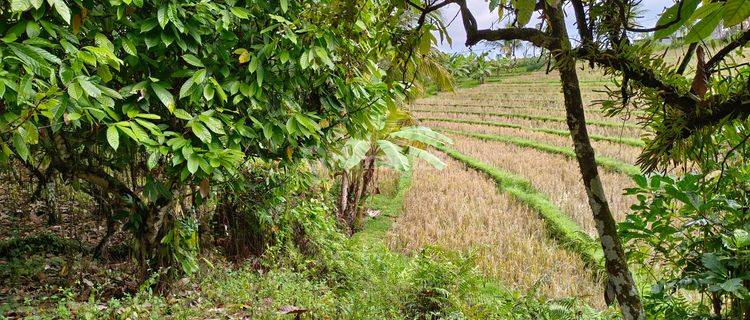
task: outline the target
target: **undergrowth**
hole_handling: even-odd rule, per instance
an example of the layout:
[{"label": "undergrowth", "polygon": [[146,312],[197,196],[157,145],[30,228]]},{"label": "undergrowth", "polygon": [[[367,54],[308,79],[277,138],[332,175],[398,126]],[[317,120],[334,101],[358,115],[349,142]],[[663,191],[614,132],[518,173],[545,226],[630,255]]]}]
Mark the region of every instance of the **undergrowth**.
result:
[{"label": "undergrowth", "polygon": [[[366,230],[349,238],[338,231],[330,209],[323,201],[308,200],[285,218],[298,224],[301,233],[305,235],[304,250],[300,248],[299,240],[282,242],[269,249],[260,262],[261,267],[246,263],[235,265],[220,261],[203,260],[199,273],[178,281],[167,295],[157,295],[148,288],[147,282],[137,293],[102,301],[93,293],[87,301],[77,301],[75,293],[64,290],[42,304],[38,301],[29,301],[12,312],[38,319],[101,319],[160,319],[165,318],[188,319],[218,318],[295,319],[295,314],[284,314],[290,310],[300,310],[300,319],[610,319],[611,313],[602,314],[573,299],[549,300],[533,291],[523,294],[506,289],[496,281],[481,274],[477,269],[472,252],[453,252],[430,246],[409,257],[390,251],[383,241],[384,234],[395,217],[399,215],[411,177],[406,175],[399,178],[398,187],[392,193],[374,196],[368,206],[381,212],[379,216],[366,222]],[[521,183],[517,181],[511,188],[518,188],[517,194],[522,192]]]}]

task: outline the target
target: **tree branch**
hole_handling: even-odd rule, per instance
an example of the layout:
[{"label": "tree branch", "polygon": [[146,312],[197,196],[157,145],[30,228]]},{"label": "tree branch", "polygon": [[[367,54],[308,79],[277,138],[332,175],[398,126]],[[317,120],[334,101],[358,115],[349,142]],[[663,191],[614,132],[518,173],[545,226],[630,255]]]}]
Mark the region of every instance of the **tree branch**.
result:
[{"label": "tree branch", "polygon": [[579,58],[591,61],[603,67],[620,71],[630,79],[635,81],[646,87],[660,90],[660,95],[664,98],[666,103],[676,107],[685,113],[691,113],[697,104],[698,99],[686,94],[680,94],[677,88],[660,80],[653,71],[645,67],[637,67],[640,65],[633,61],[629,61],[619,56],[617,52],[612,50],[600,51],[594,48],[579,48],[574,51],[574,55]]},{"label": "tree branch", "polygon": [[531,28],[513,28],[491,29],[483,29],[479,30],[476,20],[467,5],[465,0],[453,0],[452,2],[458,4],[463,20],[464,28],[467,36],[466,45],[470,46],[474,45],[483,40],[488,41],[513,40],[521,40],[530,42],[536,46],[549,49],[553,42],[551,38],[539,29]]},{"label": "tree branch", "polygon": [[652,32],[668,28],[677,23],[682,19],[682,9],[684,4],[684,0],[680,0],[678,4],[678,9],[676,17],[671,21],[667,23],[661,25],[657,25],[651,28],[637,28],[628,26],[627,22],[627,18],[625,15],[625,8],[623,3],[618,0],[618,4],[620,7],[620,13],[623,23],[625,30],[633,32],[638,32],[643,33],[648,32]]},{"label": "tree branch", "polygon": [[746,30],[740,37],[731,42],[727,45],[721,49],[711,58],[707,62],[705,66],[707,70],[712,71],[716,66],[720,62],[730,53],[734,50],[747,44],[750,40],[750,30]]},{"label": "tree branch", "polygon": [[585,11],[581,0],[571,0],[572,5],[575,13],[576,20],[576,24],[581,41],[585,46],[593,41],[593,33],[589,28],[586,20]]}]

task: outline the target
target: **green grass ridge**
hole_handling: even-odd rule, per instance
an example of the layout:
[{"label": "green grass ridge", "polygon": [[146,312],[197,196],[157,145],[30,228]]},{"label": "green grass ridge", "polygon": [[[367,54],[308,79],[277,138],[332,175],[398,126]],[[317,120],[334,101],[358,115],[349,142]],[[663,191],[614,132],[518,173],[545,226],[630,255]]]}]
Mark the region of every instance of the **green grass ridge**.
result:
[{"label": "green grass ridge", "polygon": [[[570,136],[570,132],[566,130],[547,128],[535,128],[504,122],[461,119],[431,117],[426,118],[422,118],[419,120],[428,121],[434,121],[447,122],[471,124],[485,125],[518,129],[540,132],[568,137]],[[617,137],[605,136],[593,134],[589,134],[589,138],[595,141],[604,141],[638,147],[642,147],[646,144],[642,140],[633,138]]]},{"label": "green grass ridge", "polygon": [[542,193],[535,189],[529,181],[520,176],[501,170],[472,157],[449,148],[440,146],[436,148],[469,167],[487,175],[495,181],[500,191],[508,193],[517,200],[535,210],[545,222],[551,236],[567,248],[581,256],[585,263],[597,273],[604,271],[603,254],[598,243],[592,238],[576,223]]},{"label": "green grass ridge", "polygon": [[[435,130],[486,140],[513,144],[522,147],[526,147],[535,149],[549,153],[563,155],[569,158],[576,158],[573,148],[556,146],[540,143],[532,140],[515,137],[501,135],[477,133],[446,129],[434,128]],[[613,158],[601,156],[596,156],[596,163],[605,170],[622,173],[632,176],[640,174],[640,169],[637,167]]]},{"label": "green grass ridge", "polygon": [[[539,110],[565,112],[565,109],[551,107],[535,106],[520,106],[498,105],[476,105],[468,104],[446,103],[437,104],[420,102],[412,105],[414,107],[464,107],[477,108],[500,109],[535,109]],[[596,108],[588,108],[584,111],[591,113],[598,113],[607,116],[608,111]],[[634,115],[646,114],[643,111],[633,110],[628,113]],[[545,100],[535,100],[538,101],[552,103],[557,103],[557,101]],[[433,111],[441,111],[441,109],[429,109]],[[454,111],[450,109],[446,111]],[[417,109],[412,111],[418,111]]]},{"label": "green grass ridge", "polygon": [[397,186],[394,194],[379,194],[373,195],[368,198],[367,206],[373,209],[380,210],[381,214],[377,217],[365,221],[364,229],[353,236],[359,241],[367,239],[374,240],[375,238],[382,239],[387,231],[393,223],[395,218],[401,214],[403,208],[404,196],[411,186],[412,180],[412,171],[408,171],[399,175]]},{"label": "green grass ridge", "polygon": [[[465,114],[472,115],[477,115],[496,116],[510,118],[517,118],[529,120],[535,120],[553,122],[567,122],[566,118],[562,117],[544,116],[529,115],[525,114],[513,113],[478,112],[470,111],[444,110],[439,111],[423,109],[413,109],[412,112],[435,113]],[[593,125],[607,127],[641,129],[641,126],[634,124],[610,122],[611,121],[590,120],[586,120],[587,125]]]}]

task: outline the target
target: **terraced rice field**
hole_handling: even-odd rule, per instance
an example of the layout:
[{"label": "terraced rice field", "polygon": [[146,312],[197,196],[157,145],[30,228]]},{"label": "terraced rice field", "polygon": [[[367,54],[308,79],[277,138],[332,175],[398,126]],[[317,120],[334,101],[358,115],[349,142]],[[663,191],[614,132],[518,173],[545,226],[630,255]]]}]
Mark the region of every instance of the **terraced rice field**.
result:
[{"label": "terraced rice field", "polygon": [[[559,84],[555,74],[532,73],[505,77],[499,81],[419,100],[411,106],[412,113],[420,122],[451,137],[455,144],[444,150],[434,150],[449,166],[441,172],[424,165],[417,165],[412,186],[406,197],[404,211],[389,234],[389,240],[393,247],[409,251],[431,244],[457,250],[476,249],[480,267],[488,274],[497,278],[510,288],[524,292],[536,287],[547,298],[575,296],[587,301],[593,306],[602,306],[602,286],[594,272],[602,267],[597,261],[596,232],[565,121],[565,113]],[[605,98],[601,90],[607,82],[600,74],[584,74],[582,78],[583,96],[588,105],[586,115],[606,193],[616,219],[623,219],[634,199],[623,196],[623,189],[634,185],[630,176],[638,171],[634,164],[642,144],[642,133],[636,116],[625,118],[606,117],[593,102]]]}]

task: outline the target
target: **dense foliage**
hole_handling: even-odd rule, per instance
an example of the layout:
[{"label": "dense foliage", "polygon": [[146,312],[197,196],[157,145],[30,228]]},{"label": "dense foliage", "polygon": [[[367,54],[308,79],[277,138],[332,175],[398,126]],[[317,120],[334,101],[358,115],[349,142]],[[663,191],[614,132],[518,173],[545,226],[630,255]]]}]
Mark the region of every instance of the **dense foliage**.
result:
[{"label": "dense foliage", "polygon": [[[696,164],[698,170],[677,178],[666,175],[641,176],[636,179],[637,187],[627,191],[638,198],[638,203],[632,207],[633,211],[620,226],[623,237],[630,245],[630,258],[644,269],[647,278],[655,284],[648,296],[654,305],[654,311],[665,312],[676,315],[693,313],[714,314],[726,314],[739,319],[750,312],[747,301],[750,297],[748,279],[750,272],[750,220],[748,216],[750,185],[750,172],[747,165],[747,148],[738,134],[731,129],[713,136],[718,148],[724,144],[729,152],[715,157],[715,153],[709,153]],[[687,303],[691,292],[698,292],[704,299],[705,303]]]},{"label": "dense foliage", "polygon": [[198,231],[196,210],[209,198],[253,170],[263,170],[308,159],[326,158],[337,151],[343,138],[367,136],[380,115],[396,106],[404,94],[399,83],[391,81],[381,65],[406,64],[394,50],[404,33],[394,36],[393,30],[399,28],[404,10],[385,1],[329,1],[311,2],[289,1],[141,1],[77,2],[13,0],[3,5],[0,88],[0,129],[2,162],[20,164],[36,176],[40,186],[55,181],[75,182],[79,190],[110,204],[115,211],[107,216],[111,219],[123,219],[136,240],[134,248],[143,270],[180,262],[183,271],[195,271]]}]

